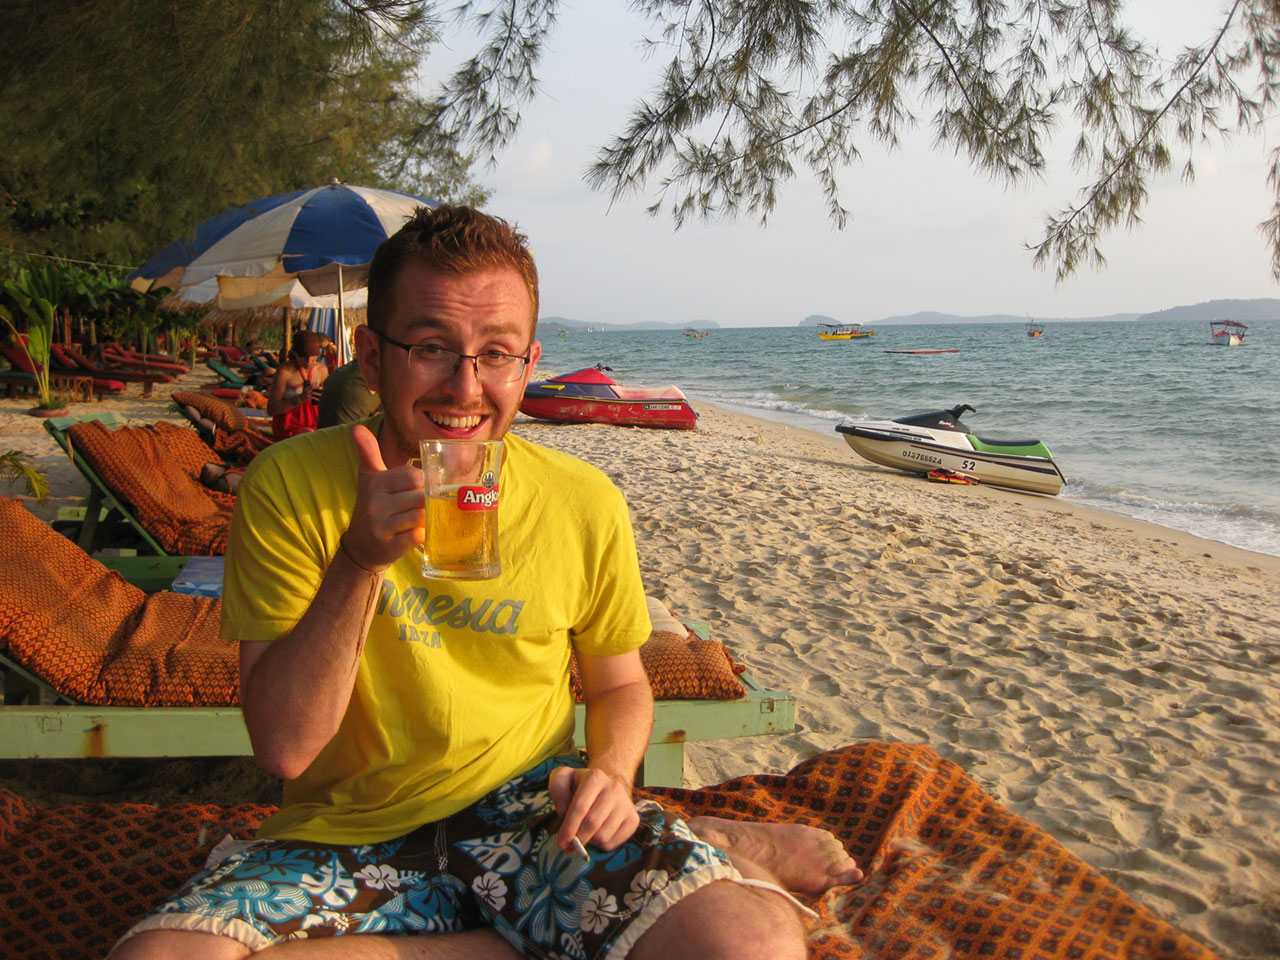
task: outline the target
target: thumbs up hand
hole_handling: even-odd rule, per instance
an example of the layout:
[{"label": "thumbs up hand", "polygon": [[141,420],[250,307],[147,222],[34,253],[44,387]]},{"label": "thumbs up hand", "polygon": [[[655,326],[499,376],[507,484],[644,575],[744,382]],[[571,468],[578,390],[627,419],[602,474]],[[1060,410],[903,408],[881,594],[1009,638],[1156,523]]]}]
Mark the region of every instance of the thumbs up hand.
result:
[{"label": "thumbs up hand", "polygon": [[425,501],[421,470],[409,464],[388,469],[383,460],[377,438],[362,424],[352,430],[360,461],[356,502],[350,523],[343,539],[346,550],[352,560],[365,569],[376,572],[384,570],[407,552],[422,542],[425,525]]}]

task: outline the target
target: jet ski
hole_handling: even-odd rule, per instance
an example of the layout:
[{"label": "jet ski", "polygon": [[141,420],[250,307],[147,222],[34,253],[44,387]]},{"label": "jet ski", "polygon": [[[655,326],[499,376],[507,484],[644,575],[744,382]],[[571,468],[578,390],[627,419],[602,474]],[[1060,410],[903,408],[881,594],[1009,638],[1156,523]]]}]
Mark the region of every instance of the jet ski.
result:
[{"label": "jet ski", "polygon": [[834,427],[858,454],[876,464],[927,475],[932,471],[952,471],[992,485],[1056,496],[1067,481],[1045,444],[1035,439],[1015,440],[980,437],[959,420],[965,411],[977,413],[969,404],[961,404],[949,410],[917,414],[888,421],[846,420]]},{"label": "jet ski", "polygon": [[656,387],[629,387],[615,382],[606,374],[610,367],[598,365],[543,381],[531,382],[526,388],[520,407],[521,412],[536,418],[569,423],[610,423],[620,425],[685,429],[695,429],[697,415],[680,389],[674,386]]}]

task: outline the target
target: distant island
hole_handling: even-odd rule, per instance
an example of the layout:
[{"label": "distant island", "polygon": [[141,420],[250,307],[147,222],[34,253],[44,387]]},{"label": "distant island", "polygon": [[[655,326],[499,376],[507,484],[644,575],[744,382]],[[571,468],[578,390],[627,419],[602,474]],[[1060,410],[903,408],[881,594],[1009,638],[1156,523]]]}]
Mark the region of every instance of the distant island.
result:
[{"label": "distant island", "polygon": [[700,329],[721,329],[721,325],[715,321],[707,320],[681,321],[646,321],[625,324],[593,322],[588,322],[557,316],[539,317],[538,324],[541,330],[584,332],[590,327],[592,332],[608,332],[650,330],[681,330],[690,326]]},{"label": "distant island", "polygon": [[[932,311],[884,317],[873,321],[862,321],[864,325],[980,323],[1025,323],[1028,319],[1049,323],[1058,322],[1207,321],[1217,319],[1232,319],[1245,322],[1275,319],[1280,319],[1280,299],[1258,298],[1254,299],[1217,299],[1191,305],[1183,305],[1145,313],[1129,312],[1087,317],[1051,317],[1039,315],[1016,314],[956,315]],[[610,332],[656,330],[683,330],[686,326],[701,329],[722,329],[721,324],[711,320],[673,321],[645,321],[626,324],[582,321],[558,316],[547,316],[539,319],[539,327],[544,332]],[[797,326],[806,328],[842,322],[826,315],[812,314],[799,321]]]},{"label": "distant island", "polygon": [[[1258,298],[1245,300],[1233,299],[1218,299],[1192,305],[1185,305],[1147,313],[1119,313],[1097,316],[1073,317],[1052,317],[1022,314],[955,315],[932,311],[923,311],[908,315],[895,315],[882,318],[873,322],[882,324],[1013,323],[1021,324],[1031,319],[1041,322],[1087,322],[1108,321],[1112,322],[1149,321],[1207,321],[1215,319],[1233,319],[1244,321],[1280,318],[1280,299]],[[821,323],[834,322],[831,318],[812,314],[797,324],[801,327],[811,327]]]},{"label": "distant island", "polygon": [[1120,313],[1100,316],[1082,317],[1054,317],[1001,314],[962,316],[929,311],[924,311],[909,315],[901,315],[886,317],[877,322],[885,325],[900,324],[994,323],[1014,323],[1023,324],[1029,319],[1047,322],[1089,322],[1100,321],[1123,322],[1139,319],[1142,315],[1138,313]]},{"label": "distant island", "polygon": [[1214,319],[1231,319],[1240,321],[1280,319],[1280,299],[1259,298],[1243,300],[1231,299],[1220,299],[1187,306],[1180,306],[1141,315],[1138,319],[1165,321],[1206,321]]}]

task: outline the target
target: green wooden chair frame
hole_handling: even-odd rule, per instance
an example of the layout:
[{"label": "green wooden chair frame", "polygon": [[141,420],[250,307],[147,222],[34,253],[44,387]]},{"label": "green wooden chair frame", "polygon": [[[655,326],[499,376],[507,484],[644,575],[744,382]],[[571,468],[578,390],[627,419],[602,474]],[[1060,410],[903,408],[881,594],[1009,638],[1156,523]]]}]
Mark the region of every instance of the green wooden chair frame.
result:
[{"label": "green wooden chair frame", "polygon": [[252,385],[249,379],[239,374],[220,360],[212,357],[204,361],[207,367],[223,379],[218,386],[238,389],[243,387]]},{"label": "green wooden chair frame", "polygon": [[[238,707],[114,707],[77,704],[6,656],[0,654],[0,665],[5,675],[5,704],[0,707],[0,759],[120,757],[252,756],[249,738]],[[748,695],[737,700],[655,700],[654,725],[639,777],[640,784],[654,786],[682,786],[685,743],[792,732],[795,727],[795,701],[790,693],[763,689],[748,673],[739,675]],[[583,747],[584,707],[577,704],[575,743]]]}]

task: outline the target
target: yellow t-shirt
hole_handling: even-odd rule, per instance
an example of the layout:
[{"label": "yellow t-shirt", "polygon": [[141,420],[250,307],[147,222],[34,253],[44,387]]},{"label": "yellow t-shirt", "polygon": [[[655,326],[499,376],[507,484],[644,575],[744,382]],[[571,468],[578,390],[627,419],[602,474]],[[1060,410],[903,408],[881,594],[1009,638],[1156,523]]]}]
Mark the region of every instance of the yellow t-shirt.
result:
[{"label": "yellow t-shirt", "polygon": [[[647,639],[650,627],[627,508],[619,491],[599,469],[508,434],[500,482],[499,539],[502,574],[491,581],[432,581],[422,577],[419,551],[411,551],[388,570],[375,609],[348,710],[337,734],[300,777],[285,784],[282,809],[262,825],[261,836],[347,844],[383,841],[460,810],[548,757],[571,747],[574,719],[568,676],[570,645],[589,655],[615,655],[636,649]],[[348,525],[356,489],[359,461],[348,424],[279,442],[255,457],[240,486],[226,557],[221,635],[237,641],[273,641],[285,636],[305,613]],[[365,422],[376,432],[380,416]]]}]

